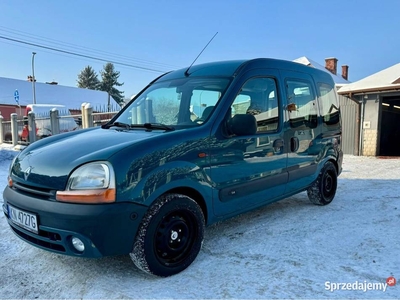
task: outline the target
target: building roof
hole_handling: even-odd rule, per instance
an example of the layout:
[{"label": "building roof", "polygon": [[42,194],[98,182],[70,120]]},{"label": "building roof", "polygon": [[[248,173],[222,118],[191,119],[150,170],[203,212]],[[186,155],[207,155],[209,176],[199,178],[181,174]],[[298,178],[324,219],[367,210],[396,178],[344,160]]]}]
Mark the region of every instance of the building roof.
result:
[{"label": "building roof", "polygon": [[[94,108],[98,108],[107,106],[108,96],[107,92],[65,86],[48,84],[44,83],[36,82],[35,86],[36,104],[59,104],[64,105],[69,109],[80,109],[82,103],[87,102],[91,103]],[[0,104],[17,105],[14,96],[15,91],[18,90],[19,98],[19,104],[22,105],[33,104],[33,91],[32,82],[21,80],[0,77]],[[116,104],[113,100],[112,105]]]},{"label": "building roof", "polygon": [[347,85],[340,88],[338,92],[340,94],[353,94],[369,92],[375,92],[393,90],[400,90],[400,63],[397,64],[392,66],[362,79],[353,83]]},{"label": "building roof", "polygon": [[337,86],[342,86],[351,82],[349,81],[344,79],[343,77],[333,74],[323,66],[316,62],[310,59],[305,56],[303,56],[292,61],[299,63],[309,66],[311,66],[317,69],[323,70],[331,75],[334,81]]}]

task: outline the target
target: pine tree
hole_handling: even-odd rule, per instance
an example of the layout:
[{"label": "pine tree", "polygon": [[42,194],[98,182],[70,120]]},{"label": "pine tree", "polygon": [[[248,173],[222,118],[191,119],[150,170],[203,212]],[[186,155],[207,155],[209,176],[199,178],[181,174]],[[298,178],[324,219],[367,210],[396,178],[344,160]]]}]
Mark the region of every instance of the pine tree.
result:
[{"label": "pine tree", "polygon": [[118,90],[115,86],[121,86],[125,83],[119,83],[118,80],[120,73],[119,71],[115,71],[114,66],[112,63],[107,63],[100,72],[102,80],[100,84],[100,88],[99,89],[108,93],[108,110],[110,110],[110,97],[111,97],[120,105],[124,104],[124,99],[123,92]]},{"label": "pine tree", "polygon": [[91,66],[86,66],[78,75],[77,86],[80,88],[85,88],[94,90],[98,90],[100,82],[97,74]]}]

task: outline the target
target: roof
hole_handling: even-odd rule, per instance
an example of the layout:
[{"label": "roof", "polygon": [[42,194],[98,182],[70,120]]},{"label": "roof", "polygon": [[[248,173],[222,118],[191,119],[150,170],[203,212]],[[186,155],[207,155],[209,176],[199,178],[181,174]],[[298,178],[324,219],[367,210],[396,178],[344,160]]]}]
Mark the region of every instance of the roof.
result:
[{"label": "roof", "polygon": [[228,77],[233,76],[235,72],[242,64],[246,62],[246,60],[229,60],[227,61],[219,61],[200,64],[195,65],[170,72],[164,75],[160,79],[160,81],[173,79],[180,78],[184,78],[188,76],[223,76]]},{"label": "roof", "polygon": [[[86,102],[90,102],[94,108],[107,106],[108,96],[107,92],[58,85],[54,85],[37,82],[36,81],[35,86],[36,104],[57,104],[64,105],[69,109],[80,109],[82,103]],[[32,82],[22,80],[0,77],[0,104],[16,105],[17,104],[14,98],[14,92],[18,89],[19,97],[19,104],[22,105],[33,104],[33,91]]]},{"label": "roof", "polygon": [[392,66],[362,79],[356,82],[350,84],[339,89],[338,94],[352,94],[368,92],[385,91],[392,90],[396,90],[400,89],[400,63]]},{"label": "roof", "polygon": [[285,69],[308,72],[308,73],[317,74],[329,78],[326,74],[330,74],[325,68],[323,73],[322,71],[316,68],[310,68],[302,64],[291,61],[268,58],[254,58],[256,59],[240,60],[236,60],[218,61],[194,65],[189,68],[185,68],[168,73],[161,76],[155,81],[161,81],[182,78],[193,76],[193,77],[202,76],[216,76],[233,77],[242,72],[247,72],[245,71],[261,68],[272,68]]},{"label": "roof", "polygon": [[343,77],[333,74],[323,66],[314,61],[310,59],[305,56],[303,56],[292,61],[299,63],[309,66],[311,66],[317,69],[323,70],[331,75],[334,81],[337,86],[343,86],[344,84],[348,84],[351,82],[349,81],[344,79]]}]

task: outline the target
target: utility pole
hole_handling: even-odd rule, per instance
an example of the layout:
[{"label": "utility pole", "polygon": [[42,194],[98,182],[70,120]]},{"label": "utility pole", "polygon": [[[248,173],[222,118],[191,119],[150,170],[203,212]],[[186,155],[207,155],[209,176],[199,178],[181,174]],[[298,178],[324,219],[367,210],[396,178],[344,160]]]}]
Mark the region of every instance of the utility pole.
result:
[{"label": "utility pole", "polygon": [[34,68],[34,59],[36,52],[32,52],[32,76],[33,76],[32,80],[33,96],[33,104],[36,104],[36,98],[35,87],[35,83],[36,79],[35,81]]}]

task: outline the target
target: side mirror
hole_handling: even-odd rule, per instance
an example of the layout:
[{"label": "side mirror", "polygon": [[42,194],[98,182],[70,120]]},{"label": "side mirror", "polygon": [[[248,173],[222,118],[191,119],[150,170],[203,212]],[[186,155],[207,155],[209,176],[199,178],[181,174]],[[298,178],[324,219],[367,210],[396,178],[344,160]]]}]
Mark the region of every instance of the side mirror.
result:
[{"label": "side mirror", "polygon": [[256,134],[257,130],[257,123],[256,119],[254,115],[248,114],[236,114],[235,116],[228,121],[228,126],[230,133],[234,134],[238,136],[252,135]]}]

